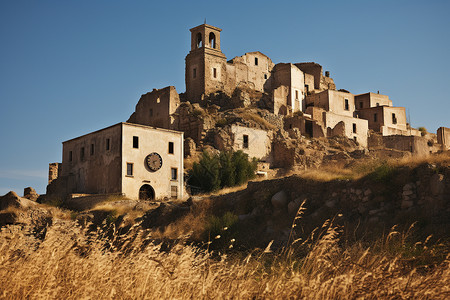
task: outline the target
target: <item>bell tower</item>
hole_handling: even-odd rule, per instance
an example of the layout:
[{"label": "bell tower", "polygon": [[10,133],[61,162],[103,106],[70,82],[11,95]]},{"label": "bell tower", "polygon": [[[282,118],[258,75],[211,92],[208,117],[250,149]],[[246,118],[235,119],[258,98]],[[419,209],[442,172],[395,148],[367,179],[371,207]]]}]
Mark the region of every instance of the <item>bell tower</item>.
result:
[{"label": "bell tower", "polygon": [[219,90],[223,90],[223,84],[226,80],[226,56],[221,52],[220,45],[220,35],[221,29],[207,24],[203,24],[191,29],[191,50],[186,57],[185,77],[187,101],[198,101],[202,99],[202,95],[208,95]]}]

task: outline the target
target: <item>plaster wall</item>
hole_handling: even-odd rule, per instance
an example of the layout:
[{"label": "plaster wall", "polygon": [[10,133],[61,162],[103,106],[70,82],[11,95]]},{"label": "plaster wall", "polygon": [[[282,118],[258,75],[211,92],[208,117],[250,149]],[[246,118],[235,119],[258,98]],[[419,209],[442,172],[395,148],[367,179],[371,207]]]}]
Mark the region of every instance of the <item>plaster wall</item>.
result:
[{"label": "plaster wall", "polygon": [[341,122],[345,125],[344,132],[345,136],[351,139],[355,139],[362,147],[367,147],[368,131],[368,124],[367,120],[350,117],[339,115],[329,112],[324,112],[325,127],[332,129]]},{"label": "plaster wall", "polygon": [[119,124],[64,142],[63,143],[63,152],[61,176],[67,177],[67,185],[65,189],[67,193],[117,193],[121,192],[121,174],[120,170],[121,164],[121,125]]},{"label": "plaster wall", "polygon": [[[249,155],[250,158],[254,157],[270,163],[270,159],[269,155],[271,150],[271,143],[267,131],[259,129],[250,128],[237,125],[232,125],[231,130],[233,137],[233,150],[236,151],[241,150],[245,153]],[[247,136],[248,144],[246,148],[244,142],[244,136]]]},{"label": "plaster wall", "polygon": [[[183,198],[183,133],[170,130],[158,129],[152,128],[145,126],[124,123],[122,129],[122,163],[121,168],[122,186],[121,184],[122,191],[127,197],[138,200],[140,187],[147,183],[154,189],[156,198],[162,198],[166,197],[171,198],[171,190],[173,185],[177,190],[177,198]],[[154,172],[148,168],[145,160],[147,156],[154,152],[158,153],[162,159],[162,167],[158,170]],[[127,163],[133,163],[133,176],[127,175]],[[177,169],[177,179],[172,181],[171,172],[172,167]],[[137,136],[139,140],[138,148],[133,148],[133,136]],[[169,142],[173,143],[174,154],[169,154]]]},{"label": "plaster wall", "polygon": [[355,105],[357,110],[362,109],[380,106],[392,106],[392,102],[387,95],[383,95],[375,93],[367,93],[363,94],[355,95]]}]

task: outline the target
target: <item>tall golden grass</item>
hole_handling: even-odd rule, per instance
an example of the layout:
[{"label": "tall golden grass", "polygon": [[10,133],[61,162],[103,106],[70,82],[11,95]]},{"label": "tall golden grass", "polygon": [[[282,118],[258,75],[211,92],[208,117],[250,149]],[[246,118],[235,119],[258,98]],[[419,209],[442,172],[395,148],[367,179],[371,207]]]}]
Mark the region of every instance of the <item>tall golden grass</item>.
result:
[{"label": "tall golden grass", "polygon": [[[104,238],[101,232],[89,233],[69,220],[55,219],[52,226],[46,228],[45,238],[41,240],[34,237],[31,232],[13,227],[4,228],[0,233],[0,298],[5,299],[208,299],[256,299],[260,298],[277,299],[305,298],[306,299],[443,299],[450,294],[450,263],[448,255],[440,264],[418,269],[406,262],[400,251],[390,252],[363,247],[360,243],[344,249],[339,242],[340,229],[329,222],[304,241],[296,237],[294,231],[290,238],[291,245],[283,251],[272,252],[269,245],[265,250],[253,251],[245,256],[229,254],[210,253],[206,250],[187,244],[181,240],[168,250],[153,242],[152,236],[134,226],[127,235]],[[404,239],[396,239],[397,233],[393,232],[384,240],[382,248],[387,249],[395,241],[403,243]],[[301,211],[295,221],[300,219]]]}]

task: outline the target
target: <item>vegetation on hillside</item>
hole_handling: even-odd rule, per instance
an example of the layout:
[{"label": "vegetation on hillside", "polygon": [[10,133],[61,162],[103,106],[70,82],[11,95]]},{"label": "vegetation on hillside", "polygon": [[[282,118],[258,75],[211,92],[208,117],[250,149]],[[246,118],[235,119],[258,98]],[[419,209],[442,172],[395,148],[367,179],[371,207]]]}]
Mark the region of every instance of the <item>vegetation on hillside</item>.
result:
[{"label": "vegetation on hillside", "polygon": [[217,191],[219,188],[230,187],[240,185],[255,177],[255,173],[257,165],[256,159],[249,160],[248,155],[241,151],[233,152],[225,151],[218,154],[211,154],[205,151],[204,151],[198,163],[194,163],[192,170],[189,171],[189,175],[188,184],[197,187],[201,188],[202,191],[207,192]]}]

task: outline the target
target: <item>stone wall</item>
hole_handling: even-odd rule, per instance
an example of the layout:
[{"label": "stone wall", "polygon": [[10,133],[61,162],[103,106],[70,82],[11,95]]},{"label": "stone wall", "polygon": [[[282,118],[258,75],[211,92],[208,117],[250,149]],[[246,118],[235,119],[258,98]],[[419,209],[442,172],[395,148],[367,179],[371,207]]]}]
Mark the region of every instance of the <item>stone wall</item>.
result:
[{"label": "stone wall", "polygon": [[438,144],[442,145],[443,150],[447,150],[450,149],[450,128],[443,127],[439,127],[437,131],[437,140]]},{"label": "stone wall", "polygon": [[172,114],[174,114],[180,105],[180,98],[174,86],[170,86],[162,89],[154,89],[152,92],[142,95],[136,106],[135,112],[132,115],[127,122],[144,125],[168,129],[173,128],[173,119]]},{"label": "stone wall", "polygon": [[232,125],[231,129],[233,144],[233,150],[236,151],[241,150],[245,153],[249,155],[250,158],[254,157],[267,162],[271,161],[270,153],[271,151],[271,141],[269,135],[270,133],[264,130],[257,129],[240,126],[236,125]]},{"label": "stone wall", "polygon": [[49,166],[48,179],[48,183],[49,185],[52,181],[57,179],[61,171],[61,169],[62,165],[59,163],[50,163]]}]

